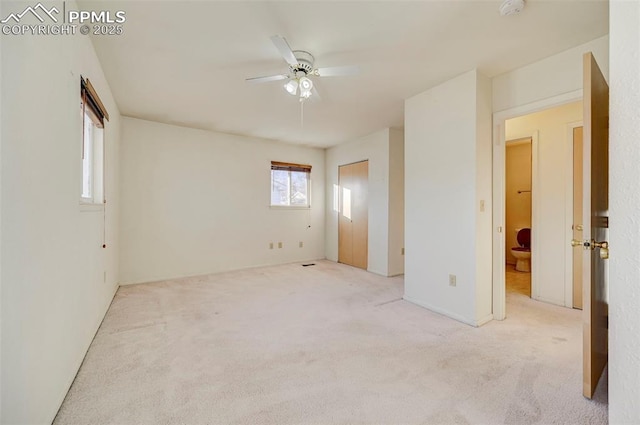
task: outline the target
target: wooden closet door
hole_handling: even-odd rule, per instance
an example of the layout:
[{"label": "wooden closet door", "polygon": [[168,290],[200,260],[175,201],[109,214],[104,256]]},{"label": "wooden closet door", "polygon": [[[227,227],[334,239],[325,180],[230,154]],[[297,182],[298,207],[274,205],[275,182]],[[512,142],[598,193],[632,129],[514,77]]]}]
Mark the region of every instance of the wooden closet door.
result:
[{"label": "wooden closet door", "polygon": [[340,202],[339,225],[339,262],[361,268],[367,269],[368,265],[368,161],[360,162],[339,167]]},{"label": "wooden closet door", "polygon": [[351,265],[353,262],[353,240],[351,202],[352,196],[351,191],[353,187],[353,168],[348,165],[339,167],[339,186],[340,190],[339,197],[339,245],[338,262]]},{"label": "wooden closet door", "polygon": [[366,270],[368,266],[368,160],[351,165],[354,167],[353,184],[352,214],[353,248],[353,261],[352,265]]}]

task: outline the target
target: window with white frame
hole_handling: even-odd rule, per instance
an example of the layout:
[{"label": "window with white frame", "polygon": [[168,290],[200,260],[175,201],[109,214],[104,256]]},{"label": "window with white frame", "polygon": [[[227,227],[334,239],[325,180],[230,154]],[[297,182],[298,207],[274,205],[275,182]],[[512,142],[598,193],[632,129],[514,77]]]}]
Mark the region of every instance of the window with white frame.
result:
[{"label": "window with white frame", "polygon": [[102,103],[88,80],[81,79],[81,113],[83,130],[82,131],[82,173],[81,196],[81,203],[86,204],[104,204],[104,120],[109,118]]},{"label": "window with white frame", "polygon": [[310,179],[311,165],[296,164],[272,161],[271,164],[271,206],[284,207],[310,207]]}]

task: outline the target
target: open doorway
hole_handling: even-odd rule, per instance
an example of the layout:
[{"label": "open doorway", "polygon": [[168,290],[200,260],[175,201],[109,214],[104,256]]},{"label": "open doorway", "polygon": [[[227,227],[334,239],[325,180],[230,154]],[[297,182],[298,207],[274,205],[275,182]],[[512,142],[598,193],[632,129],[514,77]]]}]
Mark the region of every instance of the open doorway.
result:
[{"label": "open doorway", "polygon": [[582,101],[577,97],[545,107],[542,105],[505,114],[494,121],[497,139],[494,148],[494,223],[498,230],[494,238],[494,318],[501,319],[506,317],[507,294],[515,293],[539,301],[573,308],[574,289],[573,278],[573,254],[570,244],[575,229],[574,222],[574,128],[581,127],[582,113]]}]

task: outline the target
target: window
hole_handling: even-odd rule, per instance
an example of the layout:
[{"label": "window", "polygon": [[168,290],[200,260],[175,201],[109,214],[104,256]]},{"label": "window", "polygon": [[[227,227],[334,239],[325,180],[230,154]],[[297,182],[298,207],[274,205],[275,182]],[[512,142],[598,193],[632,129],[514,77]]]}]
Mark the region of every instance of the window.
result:
[{"label": "window", "polygon": [[311,165],[295,164],[271,161],[271,206],[294,207],[304,207],[308,208],[310,205],[310,179]]},{"label": "window", "polygon": [[95,119],[94,115],[85,109],[83,112],[83,124],[84,128],[83,135],[82,162],[82,186],[81,199],[83,203],[90,203],[95,204],[103,202],[103,158],[103,129]]},{"label": "window", "polygon": [[81,78],[81,113],[83,130],[82,131],[82,173],[81,196],[81,203],[86,204],[104,204],[104,119],[108,119],[108,115],[103,105],[89,81]]}]

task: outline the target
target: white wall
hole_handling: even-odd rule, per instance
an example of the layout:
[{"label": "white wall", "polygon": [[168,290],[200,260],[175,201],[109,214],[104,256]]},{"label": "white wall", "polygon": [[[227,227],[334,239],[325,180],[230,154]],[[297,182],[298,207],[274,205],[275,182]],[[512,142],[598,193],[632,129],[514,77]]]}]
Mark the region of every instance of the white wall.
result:
[{"label": "white wall", "polygon": [[[89,38],[81,36],[6,36],[2,35],[1,124],[1,244],[4,248],[1,260],[1,321],[2,331],[1,363],[2,377],[0,393],[2,406],[0,422],[8,424],[46,424],[51,423],[77,371],[117,287],[118,263],[118,181],[119,113]],[[80,110],[80,74],[90,79],[108,109],[111,119],[105,126],[105,140],[107,160],[106,181],[106,249],[102,249],[103,235],[103,211],[80,211],[82,124]],[[6,17],[10,4],[3,2],[0,15]]]},{"label": "white wall", "polygon": [[389,129],[389,240],[388,244],[389,248],[388,276],[400,275],[404,273],[404,256],[403,252],[404,248],[404,131],[397,129]]},{"label": "white wall", "polygon": [[482,324],[492,319],[492,167],[492,85],[491,80],[476,72],[476,186],[476,200],[475,205],[476,227],[476,309],[475,316],[476,324]]},{"label": "white wall", "polygon": [[492,81],[493,87],[493,111],[496,112],[524,105],[574,91],[582,89],[583,80],[582,67],[582,55],[587,52],[592,51],[604,75],[608,77],[608,65],[609,37],[605,36],[534,63],[495,77]]},{"label": "white wall", "polygon": [[[478,325],[491,318],[491,239],[486,234],[491,232],[491,179],[490,82],[475,71],[471,71],[405,101],[405,299],[469,324]],[[457,287],[449,286],[449,274],[457,275]],[[479,209],[480,200],[484,201],[484,212]]]},{"label": "white wall", "polygon": [[[582,102],[576,102],[509,120],[505,124],[505,134],[507,140],[529,137],[538,131],[537,157],[535,162],[537,169],[532,171],[537,181],[532,183],[536,190],[532,193],[533,207],[536,211],[532,231],[533,268],[536,282],[533,286],[532,297],[539,300],[560,305],[571,305],[570,300],[565,299],[565,274],[567,263],[572,260],[566,256],[568,244],[567,231],[572,226],[571,213],[572,192],[568,190],[572,176],[568,171],[572,156],[572,139],[568,124],[582,121]],[[512,242],[513,238],[509,233],[507,240]]]},{"label": "white wall", "polygon": [[[125,117],[123,121],[121,163],[122,177],[121,241],[121,284],[127,284],[204,274],[250,267],[324,258],[324,150],[162,124]],[[272,160],[312,165],[311,209],[294,209],[270,208],[270,164]],[[278,249],[277,242],[283,242],[283,249]],[[274,249],[269,249],[269,242],[275,243]]]},{"label": "white wall", "polygon": [[611,0],[610,5],[611,55],[610,114],[610,238],[611,248],[609,286],[610,315],[609,342],[609,402],[610,424],[640,424],[640,349],[640,333],[638,329],[640,318],[640,245],[640,193],[637,186],[640,181],[640,116],[638,112],[640,108],[640,1]]},{"label": "white wall", "polygon": [[[403,227],[401,198],[396,194],[402,183],[402,162],[397,159],[403,147],[403,131],[387,128],[354,141],[339,145],[326,150],[326,168],[327,172],[325,196],[327,200],[326,211],[326,245],[325,250],[327,260],[338,261],[338,214],[333,203],[334,186],[338,185],[338,167],[344,165],[365,160],[369,160],[368,199],[368,271],[385,276],[402,274],[402,236],[397,236]],[[394,190],[394,194],[390,195],[390,190]]]},{"label": "white wall", "polygon": [[[3,196],[1,188],[2,188],[2,174],[3,142],[2,123],[0,120],[0,393],[2,393],[2,383],[4,379],[4,376],[2,372],[3,367],[2,356],[2,340],[3,318],[2,306],[3,302],[2,269],[2,209],[3,204],[2,202]],[[3,52],[3,41],[4,37],[0,37],[0,92],[2,89],[3,73],[1,64],[4,57]],[[0,394],[0,423],[2,423],[2,404],[3,400]],[[3,102],[0,97],[0,117],[3,116],[2,106]],[[0,11],[4,10],[0,5]]]}]

